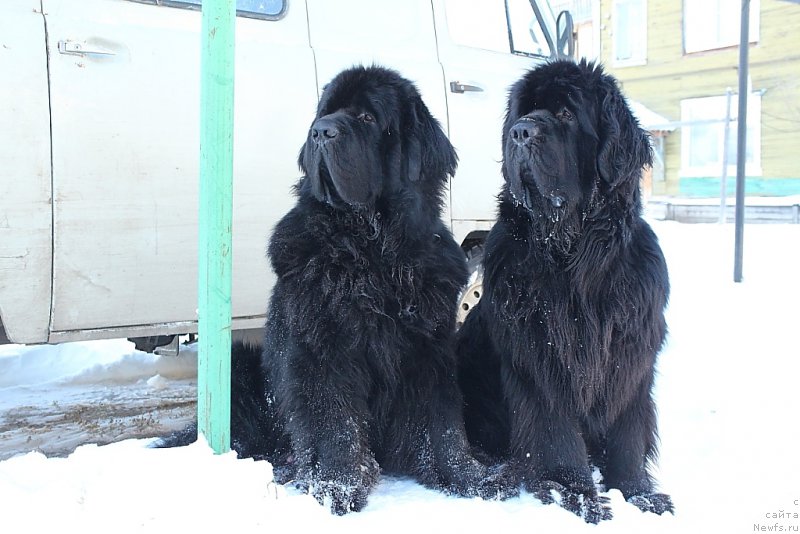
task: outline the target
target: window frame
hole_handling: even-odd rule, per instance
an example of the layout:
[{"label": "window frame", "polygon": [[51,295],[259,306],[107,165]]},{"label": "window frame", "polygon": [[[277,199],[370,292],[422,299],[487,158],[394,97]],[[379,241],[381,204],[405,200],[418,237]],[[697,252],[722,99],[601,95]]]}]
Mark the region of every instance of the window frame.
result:
[{"label": "window frame", "polygon": [[[192,0],[127,0],[132,2],[144,4],[162,6],[197,11],[201,11],[201,5],[193,3]],[[271,21],[276,21],[284,18],[288,10],[289,0],[281,0],[282,6],[280,12],[275,15],[237,9],[236,14],[237,17]]]},{"label": "window frame", "polygon": [[[724,120],[726,94],[682,99],[680,103],[681,109],[681,129],[680,176],[688,178],[709,177],[720,177],[722,170],[722,156],[724,148]],[[746,162],[745,171],[748,176],[762,176],[761,139],[761,124],[762,95],[760,91],[752,91],[748,97],[747,110],[748,132],[747,145],[752,151],[752,161]],[[710,124],[719,127],[716,138],[719,151],[719,157],[717,161],[701,165],[691,165],[692,130],[692,123],[700,121],[718,121]],[[738,129],[738,94],[731,94],[731,117],[729,135],[729,142],[735,143]],[[686,119],[688,104],[698,109],[719,109],[719,113],[714,113],[711,118]],[[728,176],[735,174],[737,162],[735,154],[729,154],[728,169]]]},{"label": "window frame", "polygon": [[[613,0],[612,7],[612,65],[615,67],[621,67],[642,66],[647,64],[648,50],[648,2],[645,0]],[[619,25],[618,6],[624,3],[640,3],[643,14],[641,23],[641,39],[644,44],[640,55],[634,55],[630,58],[618,58],[618,51],[619,47],[617,39],[623,29]]]},{"label": "window frame", "polygon": [[[738,47],[740,40],[740,18],[737,16],[737,22],[735,36],[732,41],[721,41],[718,34],[715,43],[698,45],[694,44],[697,39],[689,39],[688,23],[691,10],[687,11],[687,6],[690,3],[696,9],[699,5],[708,6],[711,0],[704,0],[705,3],[698,3],[697,0],[683,0],[682,7],[682,31],[683,51],[684,55],[688,55],[729,48]],[[748,39],[750,44],[759,42],[760,38],[760,0],[751,0],[750,5],[750,9]],[[720,3],[726,0],[713,0],[716,4],[715,16],[719,20]],[[742,4],[737,0],[728,0],[733,3],[738,7]],[[696,28],[702,26],[702,24],[694,24],[690,26]]]},{"label": "window frame", "polygon": [[[541,44],[537,43],[542,53],[531,52],[525,50],[521,47],[517,48],[514,43],[514,26],[512,26],[511,13],[511,9],[509,5],[509,0],[504,0],[506,23],[508,35],[509,52],[514,55],[535,58],[547,58],[552,57],[554,44],[549,42],[547,34],[552,30],[542,27],[547,24],[546,19],[548,15],[555,20],[552,12],[547,13],[542,11],[537,15],[529,1],[525,2],[530,9],[530,17],[527,23],[529,27],[535,25],[534,31],[539,39],[543,41]],[[530,39],[529,44],[535,44]],[[545,4],[549,10],[549,4]],[[529,38],[531,33],[528,33]]]},{"label": "window frame", "polygon": [[[444,4],[449,36],[455,45],[498,53],[539,59],[551,57],[551,45],[546,34],[552,32],[552,28],[546,30],[542,26],[551,23],[555,26],[555,19],[550,11],[541,10],[538,17],[529,0],[505,0],[500,4],[492,4],[492,11],[474,9],[475,19],[462,19],[456,24],[452,16],[460,11],[452,8],[455,4],[466,10],[464,0],[445,0]],[[529,16],[518,19],[525,23],[521,25],[512,24],[512,9],[508,4],[512,1],[517,2],[516,8],[526,8]],[[515,46],[514,36],[519,34],[519,27],[527,28],[522,40],[526,44],[537,45],[541,53],[525,50],[525,46]],[[479,31],[481,14],[492,21],[491,32]],[[541,43],[535,43],[529,37],[529,30],[531,26]],[[477,29],[471,32],[465,31],[473,25]],[[471,2],[477,4],[478,0]],[[502,20],[502,26],[498,23]]]}]

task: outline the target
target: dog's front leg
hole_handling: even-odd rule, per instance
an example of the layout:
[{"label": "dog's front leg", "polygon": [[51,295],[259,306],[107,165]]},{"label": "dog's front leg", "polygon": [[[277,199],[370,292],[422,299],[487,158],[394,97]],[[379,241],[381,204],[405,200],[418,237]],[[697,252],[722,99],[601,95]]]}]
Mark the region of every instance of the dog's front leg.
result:
[{"label": "dog's front leg", "polygon": [[486,466],[474,457],[465,431],[462,396],[457,383],[455,357],[447,352],[438,358],[434,357],[427,361],[444,362],[440,368],[430,369],[430,376],[435,378],[431,388],[431,402],[423,408],[425,412],[422,416],[429,422],[424,434],[430,442],[431,455],[430,459],[444,489],[453,493],[466,496],[478,496],[485,499],[503,499],[517,495],[519,491],[518,482],[505,465]]},{"label": "dog's front leg", "polygon": [[674,507],[669,495],[653,492],[653,479],[648,470],[649,464],[657,456],[656,445],[657,440],[655,404],[651,396],[652,380],[648,379],[641,384],[636,394],[621,412],[608,432],[606,449],[607,461],[603,470],[604,480],[608,488],[615,488],[620,490],[628,501],[645,511],[661,514],[668,512],[674,513]]},{"label": "dog's front leg", "polygon": [[297,485],[312,494],[322,504],[338,515],[361,510],[366,504],[368,495],[377,482],[380,470],[368,443],[368,413],[365,398],[353,384],[343,383],[344,375],[322,362],[331,362],[331,358],[299,358],[292,359],[294,364],[289,376],[281,382],[279,402],[283,403],[287,422],[286,427],[291,438],[297,466]]},{"label": "dog's front leg", "polygon": [[590,523],[597,523],[602,520],[610,519],[612,515],[607,498],[598,496],[588,463],[588,456],[585,444],[574,421],[563,411],[564,407],[555,403],[547,402],[533,379],[524,377],[516,370],[505,368],[503,379],[511,422],[510,454],[519,471],[525,488],[533,493],[544,503],[558,502],[562,507],[580,516]]}]

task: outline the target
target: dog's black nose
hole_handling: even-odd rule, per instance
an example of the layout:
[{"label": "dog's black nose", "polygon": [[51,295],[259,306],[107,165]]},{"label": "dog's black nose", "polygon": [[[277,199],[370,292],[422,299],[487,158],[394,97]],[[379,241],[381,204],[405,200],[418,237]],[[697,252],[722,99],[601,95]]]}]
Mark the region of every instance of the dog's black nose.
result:
[{"label": "dog's black nose", "polygon": [[519,146],[530,146],[536,138],[541,137],[542,133],[539,124],[534,121],[525,119],[519,121],[512,126],[509,134],[513,142]]},{"label": "dog's black nose", "polygon": [[321,143],[332,139],[339,135],[339,130],[333,120],[324,117],[317,120],[312,126],[311,135],[314,140]]}]

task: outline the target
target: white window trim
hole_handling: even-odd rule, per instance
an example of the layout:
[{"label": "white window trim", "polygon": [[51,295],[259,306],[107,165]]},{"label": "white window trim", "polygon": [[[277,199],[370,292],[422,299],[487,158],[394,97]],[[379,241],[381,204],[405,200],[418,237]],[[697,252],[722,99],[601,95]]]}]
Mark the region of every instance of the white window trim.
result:
[{"label": "white window trim", "polygon": [[617,15],[617,7],[619,3],[624,2],[629,0],[613,0],[612,7],[612,67],[621,67],[642,66],[647,64],[647,58],[648,26],[647,22],[648,8],[646,0],[641,1],[643,8],[643,38],[644,46],[642,56],[629,59],[617,59],[617,36],[621,30],[618,26],[619,17]]},{"label": "white window trim", "polygon": [[[721,161],[714,164],[693,167],[689,165],[690,157],[689,149],[692,140],[690,133],[691,123],[684,119],[685,114],[684,109],[685,105],[691,101],[699,101],[707,99],[725,99],[725,95],[714,95],[710,97],[702,97],[685,99],[681,101],[681,119],[682,123],[681,140],[681,167],[679,173],[680,177],[721,177],[722,169]],[[747,120],[749,124],[754,125],[752,134],[747,139],[747,145],[753,148],[753,161],[746,163],[745,174],[749,176],[762,176],[761,155],[761,92],[755,91],[750,94],[748,98]],[[737,134],[738,97],[734,93],[731,103],[731,122],[729,134],[730,139],[735,142]],[[728,170],[728,176],[734,176],[736,172],[736,159],[732,153],[729,157]],[[724,122],[724,104],[720,115],[717,119]]]}]

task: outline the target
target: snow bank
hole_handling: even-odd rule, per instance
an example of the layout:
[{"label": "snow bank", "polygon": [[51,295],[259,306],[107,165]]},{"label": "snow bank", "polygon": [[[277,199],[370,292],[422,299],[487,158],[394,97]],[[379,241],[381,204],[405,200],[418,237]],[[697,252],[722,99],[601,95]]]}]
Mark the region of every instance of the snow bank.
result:
[{"label": "snow bank", "polygon": [[177,380],[196,376],[196,351],[192,348],[183,348],[177,357],[164,357],[136,350],[131,342],[123,339],[68,343],[57,345],[28,346],[14,345],[0,346],[0,388],[40,386],[48,383],[87,384],[102,382],[128,383],[158,374],[168,379]]}]

